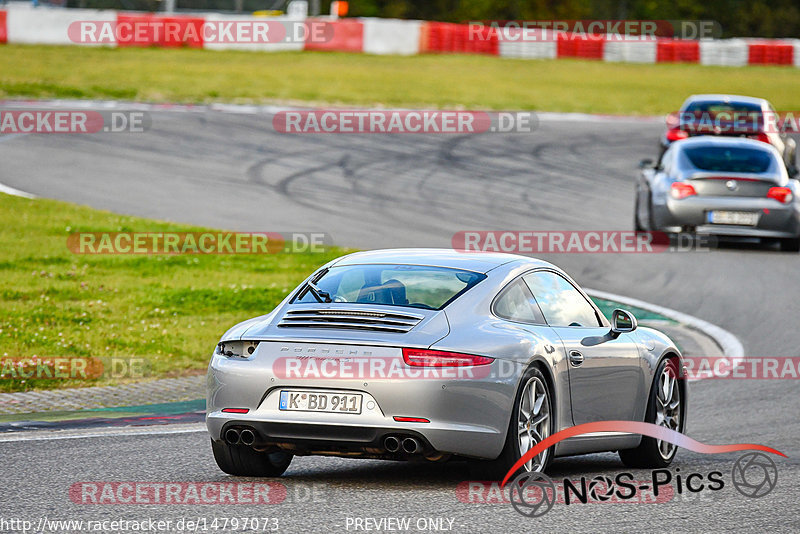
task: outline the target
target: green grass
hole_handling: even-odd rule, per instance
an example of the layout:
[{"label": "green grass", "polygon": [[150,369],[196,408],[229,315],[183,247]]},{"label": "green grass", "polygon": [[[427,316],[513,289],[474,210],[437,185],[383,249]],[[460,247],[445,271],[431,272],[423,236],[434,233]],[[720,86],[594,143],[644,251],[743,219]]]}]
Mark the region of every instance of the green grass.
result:
[{"label": "green grass", "polygon": [[631,64],[573,60],[524,60],[472,55],[428,55],[405,57],[313,52],[270,53],[181,49],[125,49],[7,45],[0,47],[0,97],[53,98],[99,98],[150,101],[201,102],[307,102],[332,104],[487,109],[515,109],[623,114],[660,114],[676,110],[687,94],[702,92],[742,93],[766,97],[780,110],[800,110],[800,69],[788,67],[711,67],[681,64]]},{"label": "green grass", "polygon": [[[195,231],[199,228],[119,215],[51,200],[31,200],[0,194],[0,355],[3,359],[16,358],[92,357],[109,364],[112,359],[142,358],[145,376],[176,376],[203,372],[216,342],[225,330],[242,320],[269,312],[291,290],[315,268],[347,251],[331,248],[322,253],[246,255],[76,255],[67,249],[68,234],[83,231]],[[131,380],[128,376],[116,378],[107,374],[96,380],[45,379],[25,380],[20,377],[0,380],[0,392],[117,383]]]}]

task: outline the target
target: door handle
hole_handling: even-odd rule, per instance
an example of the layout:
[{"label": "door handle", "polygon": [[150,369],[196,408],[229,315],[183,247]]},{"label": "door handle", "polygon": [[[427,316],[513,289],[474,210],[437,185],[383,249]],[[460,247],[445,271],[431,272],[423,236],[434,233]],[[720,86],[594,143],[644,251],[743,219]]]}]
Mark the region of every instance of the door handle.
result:
[{"label": "door handle", "polygon": [[581,365],[584,361],[584,357],[581,352],[572,349],[569,353],[569,360],[572,365],[577,367]]}]

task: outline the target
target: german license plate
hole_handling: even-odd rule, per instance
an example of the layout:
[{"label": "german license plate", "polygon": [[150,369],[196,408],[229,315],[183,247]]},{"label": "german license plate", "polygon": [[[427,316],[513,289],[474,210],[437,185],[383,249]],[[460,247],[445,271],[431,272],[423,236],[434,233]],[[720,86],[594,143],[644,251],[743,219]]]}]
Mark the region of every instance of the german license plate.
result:
[{"label": "german license plate", "polygon": [[305,411],[331,413],[338,413],[361,414],[362,394],[347,394],[327,392],[282,390],[280,394],[279,409],[283,411]]},{"label": "german license plate", "polygon": [[758,222],[759,214],[754,212],[734,211],[726,211],[714,210],[707,213],[708,222],[712,224],[743,225],[741,226],[755,226]]}]

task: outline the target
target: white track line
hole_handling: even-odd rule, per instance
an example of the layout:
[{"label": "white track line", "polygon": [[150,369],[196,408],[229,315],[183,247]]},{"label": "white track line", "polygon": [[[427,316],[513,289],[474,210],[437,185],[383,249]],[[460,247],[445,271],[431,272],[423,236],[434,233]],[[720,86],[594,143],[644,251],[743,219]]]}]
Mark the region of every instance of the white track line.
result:
[{"label": "white track line", "polygon": [[29,199],[33,199],[37,198],[35,195],[13,188],[0,183],[0,193],[4,193],[9,195],[16,196]]},{"label": "white track line", "polygon": [[63,440],[93,438],[116,437],[165,435],[207,432],[206,426],[203,424],[186,425],[186,428],[172,428],[168,429],[162,428],[138,427],[103,432],[94,431],[86,433],[77,433],[76,431],[62,430],[21,431],[18,433],[12,433],[0,436],[0,443],[7,442]]},{"label": "white track line", "polygon": [[[293,105],[282,105],[272,104],[256,105],[217,103],[207,104],[150,103],[98,100],[75,100],[53,99],[51,100],[0,100],[0,107],[19,108],[50,108],[67,109],[65,108],[104,110],[116,109],[146,111],[189,113],[198,113],[210,111],[223,113],[251,115],[264,114],[272,115],[280,112],[315,109],[368,110],[372,109],[384,111],[388,109],[410,112],[409,108],[396,107],[392,108],[361,106],[304,105],[300,103]],[[661,123],[665,120],[664,116],[636,116],[582,113],[566,113],[531,110],[514,110],[533,112],[540,121],[549,122],[616,122]]]}]

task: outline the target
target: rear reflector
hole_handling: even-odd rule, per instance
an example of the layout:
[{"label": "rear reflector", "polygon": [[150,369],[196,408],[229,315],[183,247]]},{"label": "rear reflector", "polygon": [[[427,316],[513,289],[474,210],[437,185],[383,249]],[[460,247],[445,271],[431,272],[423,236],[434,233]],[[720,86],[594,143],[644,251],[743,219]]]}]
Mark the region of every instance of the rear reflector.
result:
[{"label": "rear reflector", "polygon": [[423,349],[417,349],[403,348],[403,359],[407,365],[419,367],[445,367],[474,366],[491,364],[494,360],[494,358],[484,356],[442,351]]},{"label": "rear reflector", "polygon": [[225,413],[246,414],[249,412],[249,409],[241,408],[225,408],[221,410],[221,411]]},{"label": "rear reflector", "polygon": [[393,419],[398,422],[411,422],[426,423],[430,423],[429,419],[423,418],[414,417],[394,416]]},{"label": "rear reflector", "polygon": [[697,194],[695,188],[690,184],[683,182],[674,182],[671,187],[671,196],[676,199],[682,199],[687,197],[692,196]]},{"label": "rear reflector", "polygon": [[773,187],[769,189],[767,196],[769,198],[777,200],[782,203],[788,203],[792,201],[793,197],[792,190],[788,187]]}]

